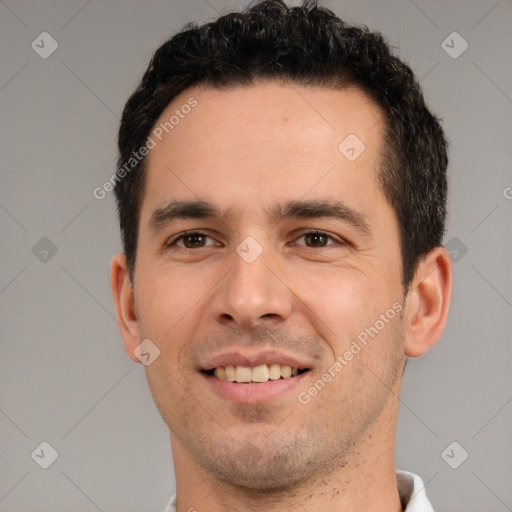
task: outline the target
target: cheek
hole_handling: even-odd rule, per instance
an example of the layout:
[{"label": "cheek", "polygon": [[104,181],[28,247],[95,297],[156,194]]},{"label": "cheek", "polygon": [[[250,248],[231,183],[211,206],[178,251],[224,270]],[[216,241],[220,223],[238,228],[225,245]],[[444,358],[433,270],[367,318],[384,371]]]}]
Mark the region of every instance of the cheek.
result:
[{"label": "cheek", "polygon": [[328,341],[336,355],[343,352],[353,339],[366,328],[374,324],[381,314],[392,306],[393,301],[387,298],[387,291],[383,283],[360,271],[352,268],[316,267],[309,266],[307,272],[297,269],[292,287],[298,299],[297,306],[303,308],[304,313],[320,334]]},{"label": "cheek", "polygon": [[172,349],[174,359],[192,337],[199,319],[217,280],[209,279],[207,275],[178,269],[160,268],[139,275],[141,286],[136,289],[136,305],[141,335],[154,341],[162,352],[168,352]]}]

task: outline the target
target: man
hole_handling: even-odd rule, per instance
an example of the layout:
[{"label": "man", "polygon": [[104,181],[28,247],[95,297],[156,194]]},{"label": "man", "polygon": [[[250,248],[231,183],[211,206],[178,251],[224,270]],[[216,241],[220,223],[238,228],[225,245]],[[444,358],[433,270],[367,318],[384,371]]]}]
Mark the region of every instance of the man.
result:
[{"label": "man", "polygon": [[346,24],[329,11],[310,2],[293,9],[277,1],[265,1],[201,26],[189,25],[157,50],[140,84],[125,106],[119,134],[120,157],[116,188],[124,253],[112,258],[112,289],[125,350],[135,362],[143,361],[153,398],[170,431],[177,490],[166,510],[189,511],[266,510],[431,512],[420,477],[394,468],[395,434],[400,390],[406,358],[421,356],[438,341],[446,323],[452,284],[450,257],[442,245],[446,208],[446,145],[441,126],[426,106],[410,68],[392,55],[380,34]]}]

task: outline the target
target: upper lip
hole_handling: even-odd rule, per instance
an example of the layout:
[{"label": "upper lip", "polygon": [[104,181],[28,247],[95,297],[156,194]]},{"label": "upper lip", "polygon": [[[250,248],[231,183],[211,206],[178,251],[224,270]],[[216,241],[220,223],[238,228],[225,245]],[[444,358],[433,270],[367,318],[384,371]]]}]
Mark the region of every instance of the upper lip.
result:
[{"label": "upper lip", "polygon": [[294,356],[274,349],[262,350],[255,352],[251,352],[245,349],[233,350],[215,355],[208,359],[202,367],[203,370],[208,371],[220,366],[237,365],[252,367],[258,366],[264,364],[278,364],[290,366],[294,368],[303,369],[312,367],[307,362]]}]

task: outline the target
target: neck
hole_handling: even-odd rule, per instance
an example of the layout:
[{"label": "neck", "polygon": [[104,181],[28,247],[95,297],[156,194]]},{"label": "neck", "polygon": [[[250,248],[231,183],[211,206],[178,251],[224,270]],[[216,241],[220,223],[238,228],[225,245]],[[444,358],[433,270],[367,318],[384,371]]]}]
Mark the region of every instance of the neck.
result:
[{"label": "neck", "polygon": [[293,487],[271,491],[263,491],[235,486],[227,482],[223,482],[202,468],[175,436],[171,434],[171,439],[177,486],[177,512],[189,512],[195,510],[207,510],[213,512],[236,511],[289,511],[328,512],[351,511],[380,512],[384,510],[391,512],[402,512],[396,479],[394,454],[395,449],[396,415],[395,407],[389,407],[364,433],[356,443],[350,453],[342,455],[345,464],[325,469],[322,473],[317,473]]}]

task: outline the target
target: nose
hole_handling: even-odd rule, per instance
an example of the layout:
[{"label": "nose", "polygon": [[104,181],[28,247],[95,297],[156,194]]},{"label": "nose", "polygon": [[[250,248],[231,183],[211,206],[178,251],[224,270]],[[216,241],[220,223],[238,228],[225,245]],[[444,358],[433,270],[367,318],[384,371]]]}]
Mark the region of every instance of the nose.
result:
[{"label": "nose", "polygon": [[256,260],[249,263],[237,253],[233,255],[232,268],[221,282],[212,301],[213,312],[216,320],[224,324],[238,324],[239,328],[248,329],[255,328],[265,322],[277,323],[288,318],[291,314],[293,294],[286,284],[286,279],[269,250],[265,250]]}]

